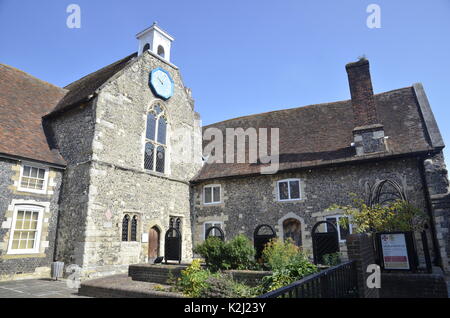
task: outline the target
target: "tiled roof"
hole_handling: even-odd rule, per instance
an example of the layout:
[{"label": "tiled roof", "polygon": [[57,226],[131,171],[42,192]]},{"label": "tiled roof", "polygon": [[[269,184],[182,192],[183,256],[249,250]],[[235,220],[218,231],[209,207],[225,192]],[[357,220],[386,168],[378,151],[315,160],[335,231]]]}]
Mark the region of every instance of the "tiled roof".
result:
[{"label": "tiled roof", "polygon": [[52,85],[14,68],[6,65],[0,64],[0,154],[15,157],[26,158],[53,164],[64,166],[65,162],[57,150],[50,149],[42,124],[42,118],[46,113],[50,112],[67,92],[66,90]]},{"label": "tiled roof", "polygon": [[[250,127],[258,128],[279,128],[280,139],[279,146],[280,160],[279,171],[313,167],[321,165],[340,163],[363,159],[355,155],[355,149],[351,145],[353,138],[352,132],[354,127],[353,114],[351,100],[314,105],[259,114],[237,118],[205,126],[203,130],[213,127],[220,129],[223,133],[224,139],[224,153],[225,151],[225,128],[241,128],[246,129]],[[367,159],[427,151],[433,149],[427,139],[427,134],[413,87],[408,87],[375,95],[375,100],[380,123],[384,125],[385,135],[389,137],[387,141],[389,150],[385,153],[369,156],[363,156]],[[209,164],[205,163],[198,175],[194,178],[192,182],[225,177],[244,175],[260,174],[261,165],[256,163],[215,163]],[[205,146],[210,141],[203,141]]]}]

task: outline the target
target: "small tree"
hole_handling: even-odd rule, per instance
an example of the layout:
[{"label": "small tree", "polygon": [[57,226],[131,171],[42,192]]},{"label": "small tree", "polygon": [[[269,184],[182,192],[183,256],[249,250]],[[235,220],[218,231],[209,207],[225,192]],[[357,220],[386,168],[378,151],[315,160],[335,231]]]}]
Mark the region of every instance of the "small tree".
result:
[{"label": "small tree", "polygon": [[362,199],[354,197],[353,204],[344,206],[336,205],[332,205],[328,210],[341,209],[349,218],[340,218],[340,225],[347,228],[350,222],[356,226],[356,232],[361,233],[371,232],[396,231],[422,231],[428,219],[425,213],[408,202],[403,200],[399,200],[393,201],[386,205],[376,204],[372,206],[367,205]]}]

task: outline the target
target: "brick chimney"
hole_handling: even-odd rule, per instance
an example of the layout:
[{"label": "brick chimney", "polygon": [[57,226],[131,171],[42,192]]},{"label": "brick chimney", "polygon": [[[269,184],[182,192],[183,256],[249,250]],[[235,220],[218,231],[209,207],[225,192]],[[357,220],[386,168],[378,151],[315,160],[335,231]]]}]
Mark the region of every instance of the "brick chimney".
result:
[{"label": "brick chimney", "polygon": [[378,119],[376,106],[373,91],[369,67],[369,61],[365,57],[356,62],[347,64],[346,69],[348,75],[353,113],[354,123],[353,136],[357,156],[382,152],[386,151],[383,125],[381,125]]}]

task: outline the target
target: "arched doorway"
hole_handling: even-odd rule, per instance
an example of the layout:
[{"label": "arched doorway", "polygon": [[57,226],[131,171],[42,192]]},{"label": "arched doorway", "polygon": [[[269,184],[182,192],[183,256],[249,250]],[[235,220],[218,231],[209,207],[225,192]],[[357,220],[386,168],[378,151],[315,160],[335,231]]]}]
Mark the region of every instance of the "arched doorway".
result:
[{"label": "arched doorway", "polygon": [[290,218],[283,221],[283,239],[285,240],[290,239],[293,241],[296,246],[302,246],[302,241],[301,224],[299,220],[292,218]]},{"label": "arched doorway", "polygon": [[160,231],[158,227],[154,226],[150,229],[149,234],[148,255],[149,260],[159,257],[160,253]]}]

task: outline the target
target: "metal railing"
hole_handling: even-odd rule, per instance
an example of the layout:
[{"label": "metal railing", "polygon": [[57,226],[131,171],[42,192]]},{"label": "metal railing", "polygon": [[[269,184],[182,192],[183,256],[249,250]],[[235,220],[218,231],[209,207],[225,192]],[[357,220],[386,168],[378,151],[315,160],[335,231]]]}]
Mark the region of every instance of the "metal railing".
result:
[{"label": "metal railing", "polygon": [[355,261],[349,261],[311,275],[289,285],[267,293],[258,298],[354,298],[358,297],[357,277]]}]

